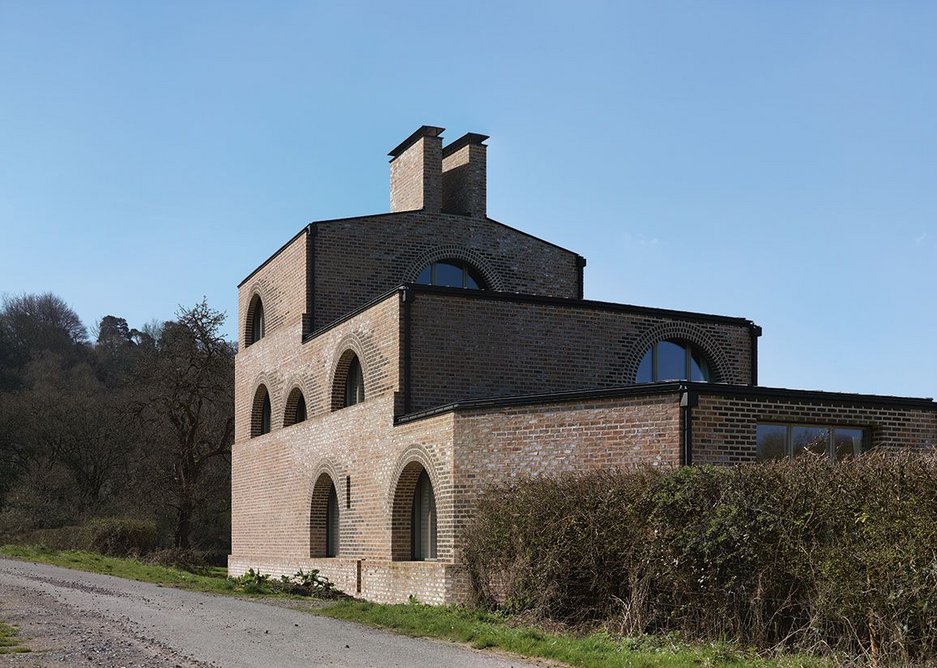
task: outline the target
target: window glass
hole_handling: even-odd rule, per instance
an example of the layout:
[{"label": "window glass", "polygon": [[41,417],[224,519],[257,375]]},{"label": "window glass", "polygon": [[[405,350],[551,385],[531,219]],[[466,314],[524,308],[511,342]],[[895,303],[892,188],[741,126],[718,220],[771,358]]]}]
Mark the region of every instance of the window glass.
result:
[{"label": "window glass", "polygon": [[828,454],[829,450],[829,445],[830,429],[823,427],[815,427],[811,426],[793,425],[791,431],[792,455],[796,456],[805,452],[811,452],[817,454]]},{"label": "window glass", "polygon": [[364,389],[363,370],[356,355],[352,360],[349,366],[346,382],[345,405],[350,406],[364,401]]},{"label": "window glass", "polygon": [[437,558],[437,531],[436,510],[434,492],[428,475],[424,469],[419,477],[414,494],[412,518],[412,555],[414,560],[421,560]]},{"label": "window glass", "polygon": [[480,285],[473,276],[468,270],[466,270],[465,279],[465,287],[471,289],[480,289]]},{"label": "window glass", "polygon": [[637,374],[636,383],[648,383],[653,382],[653,348],[647,351],[640,363]]},{"label": "window glass", "polygon": [[865,437],[865,430],[856,428],[835,428],[833,431],[833,453],[836,460],[841,460],[846,457],[862,454]]},{"label": "window glass", "polygon": [[757,456],[757,461],[764,461],[784,458],[787,453],[787,426],[776,424],[758,424],[756,432]]},{"label": "window glass", "polygon": [[265,395],[262,406],[260,433],[261,435],[269,433],[271,429],[271,407],[269,395]]},{"label": "window glass", "polygon": [[432,264],[423,268],[415,281],[419,284],[429,285],[432,284],[432,269],[433,265]]},{"label": "window glass", "polygon": [[297,423],[305,421],[307,417],[306,408],[304,397],[300,394],[297,404],[296,409],[295,422]]},{"label": "window glass", "polygon": [[334,483],[330,487],[327,505],[326,556],[331,557],[338,556],[339,550],[339,513],[337,495]]},{"label": "window glass", "polygon": [[704,357],[696,350],[690,348],[690,370],[689,379],[693,381],[702,382],[711,382],[711,374],[708,363]]},{"label": "window glass", "polygon": [[258,341],[265,335],[265,322],[263,304],[259,297],[255,297],[250,311],[251,323],[250,338],[249,345]]},{"label": "window glass", "polygon": [[661,341],[657,347],[657,373],[656,380],[662,381],[669,380],[678,380],[687,378],[686,359],[686,351],[684,347],[676,343],[669,341]]},{"label": "window glass", "polygon": [[434,285],[446,287],[463,287],[463,268],[446,262],[438,262],[435,267],[435,277],[433,283]]}]

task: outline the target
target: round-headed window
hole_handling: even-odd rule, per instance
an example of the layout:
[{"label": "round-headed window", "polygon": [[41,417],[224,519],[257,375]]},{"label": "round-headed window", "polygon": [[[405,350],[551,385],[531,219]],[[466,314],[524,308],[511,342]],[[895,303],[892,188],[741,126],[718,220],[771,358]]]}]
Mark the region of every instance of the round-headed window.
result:
[{"label": "round-headed window", "polygon": [[417,276],[416,283],[426,285],[472,289],[484,289],[484,283],[477,271],[464,262],[457,260],[449,259],[434,262],[424,267]]},{"label": "round-headed window", "polygon": [[711,382],[713,378],[710,364],[701,351],[689,344],[670,340],[665,340],[655,344],[646,352],[639,365],[636,382],[641,383],[674,380],[686,380],[704,382]]}]

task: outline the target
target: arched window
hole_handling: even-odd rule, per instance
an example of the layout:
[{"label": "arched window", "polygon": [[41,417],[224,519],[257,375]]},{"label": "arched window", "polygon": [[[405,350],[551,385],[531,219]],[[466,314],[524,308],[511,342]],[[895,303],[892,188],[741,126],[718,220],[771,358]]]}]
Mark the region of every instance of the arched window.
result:
[{"label": "arched window", "polygon": [[350,363],[347,374],[345,385],[345,406],[350,406],[364,401],[365,396],[364,391],[364,384],[363,371],[360,362],[355,355]]},{"label": "arched window", "polygon": [[271,406],[269,394],[265,386],[261,385],[256,391],[252,407],[251,426],[251,438],[269,433],[271,429]]},{"label": "arched window", "polygon": [[674,380],[686,380],[708,382],[712,382],[713,376],[709,362],[701,352],[690,344],[669,340],[665,340],[655,344],[646,352],[639,365],[636,382],[641,383]]},{"label": "arched window", "polygon": [[306,405],[302,391],[296,386],[290,393],[287,399],[284,415],[284,426],[290,426],[305,421],[307,417]]},{"label": "arched window", "polygon": [[339,511],[337,495],[334,482],[330,487],[327,505],[326,532],[326,557],[332,557],[338,556],[339,548]]},{"label": "arched window", "polygon": [[363,367],[356,353],[348,348],[340,357],[334,373],[332,391],[332,411],[337,410],[363,402],[365,398],[365,388]]},{"label": "arched window", "polygon": [[484,289],[484,283],[479,275],[474,269],[464,262],[452,259],[448,259],[431,263],[423,268],[417,276],[416,283],[427,285],[473,289]]},{"label": "arched window", "polygon": [[423,470],[417,482],[413,498],[411,523],[412,531],[412,560],[418,560],[434,559],[437,555],[437,529],[436,508],[434,491],[427,472]]},{"label": "arched window", "polygon": [[258,294],[252,298],[248,311],[246,329],[246,347],[260,340],[265,334],[265,320],[263,304]]},{"label": "arched window", "polygon": [[310,513],[310,557],[335,557],[339,555],[340,537],[339,504],[336,489],[331,476],[327,473],[322,473],[318,478],[313,489]]}]

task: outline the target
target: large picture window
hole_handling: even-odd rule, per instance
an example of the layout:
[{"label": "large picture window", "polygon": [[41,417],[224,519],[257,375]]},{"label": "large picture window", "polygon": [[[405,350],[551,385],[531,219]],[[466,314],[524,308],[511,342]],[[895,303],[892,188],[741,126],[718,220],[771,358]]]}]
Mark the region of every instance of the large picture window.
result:
[{"label": "large picture window", "polygon": [[806,452],[828,456],[838,461],[850,456],[858,455],[869,448],[869,433],[867,429],[859,427],[838,427],[817,425],[762,423],[757,425],[756,432],[757,461],[766,461],[801,455]]},{"label": "large picture window", "polygon": [[646,352],[639,365],[636,383],[646,383],[673,380],[687,380],[705,382],[712,382],[711,366],[703,354],[692,345],[670,340],[665,340],[657,343]]}]

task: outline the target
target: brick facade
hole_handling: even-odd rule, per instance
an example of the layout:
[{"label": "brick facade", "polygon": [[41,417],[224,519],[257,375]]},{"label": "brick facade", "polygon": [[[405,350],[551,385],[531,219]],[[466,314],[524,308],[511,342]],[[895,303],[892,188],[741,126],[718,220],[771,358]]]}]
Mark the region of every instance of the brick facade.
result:
[{"label": "brick facade", "polygon": [[[391,213],[310,223],[239,285],[239,351],[236,358],[235,435],[232,458],[232,575],[254,568],[277,576],[315,568],[346,592],[381,602],[404,602],[411,595],[431,604],[464,600],[468,585],[461,564],[461,534],[480,492],[517,477],[641,465],[673,467],[691,463],[736,464],[755,460],[755,427],[761,421],[813,423],[867,428],[875,448],[926,448],[937,444],[937,405],[928,400],[800,392],[757,387],[757,326],[745,319],[582,300],[582,257],[493,220],[487,216],[485,136],[470,133],[444,147],[440,128],[423,126],[391,152]],[[647,351],[664,340],[689,346],[707,360],[714,383],[637,383],[639,364]],[[422,268],[435,261],[469,267],[484,285],[482,290],[414,285]],[[413,561],[414,512],[423,526],[435,526],[435,555]],[[337,555],[329,557],[329,501],[333,485],[337,502]],[[415,506],[414,497],[424,471],[432,486],[434,505]],[[264,336],[253,342],[250,329],[263,305]],[[357,360],[361,369],[363,396],[348,383]],[[269,431],[262,412],[269,397]]]}]

